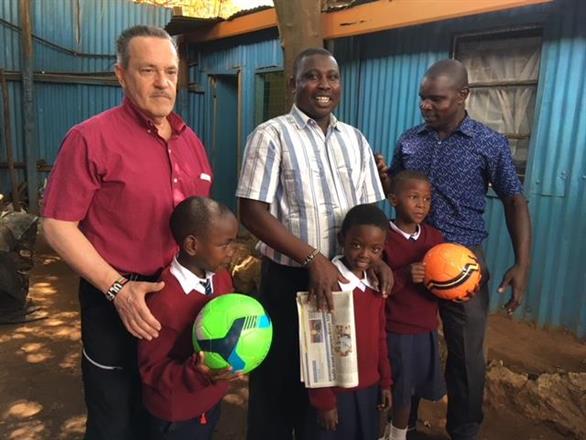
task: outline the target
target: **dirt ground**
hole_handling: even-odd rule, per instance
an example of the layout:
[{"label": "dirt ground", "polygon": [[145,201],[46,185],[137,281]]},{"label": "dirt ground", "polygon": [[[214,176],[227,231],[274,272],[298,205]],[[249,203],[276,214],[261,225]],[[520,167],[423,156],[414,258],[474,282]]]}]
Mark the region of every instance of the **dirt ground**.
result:
[{"label": "dirt ground", "polygon": [[[35,266],[31,279],[30,297],[36,306],[40,306],[47,318],[23,324],[0,326],[0,438],[10,440],[29,440],[46,439],[73,440],[82,438],[85,417],[80,375],[80,325],[76,291],[78,278],[40,241],[35,257]],[[514,371],[534,373],[567,371],[586,372],[586,345],[565,332],[540,330],[529,324],[517,322],[499,315],[490,317],[488,336],[488,359],[501,360]],[[561,440],[565,438],[550,427],[508,411],[497,411],[488,406],[481,436],[481,440]],[[220,440],[244,439],[247,394],[246,381],[242,381],[226,396],[222,416],[215,439]],[[443,440],[448,438],[443,429],[445,421],[445,402],[434,404],[425,402],[420,413],[419,434],[409,439]]]}]

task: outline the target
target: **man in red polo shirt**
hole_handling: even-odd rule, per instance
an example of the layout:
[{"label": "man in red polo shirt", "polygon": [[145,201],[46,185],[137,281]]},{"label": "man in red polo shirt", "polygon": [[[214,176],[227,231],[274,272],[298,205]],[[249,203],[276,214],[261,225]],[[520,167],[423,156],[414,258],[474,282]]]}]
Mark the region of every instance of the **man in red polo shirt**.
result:
[{"label": "man in red polo shirt", "polygon": [[126,95],[121,105],[93,117],[73,127],[65,137],[50,177],[43,208],[43,229],[48,242],[81,277],[79,293],[81,309],[83,351],[82,368],[86,404],[88,411],[85,439],[142,439],[142,406],[140,400],[140,382],[136,361],[136,338],[149,340],[157,337],[160,326],[145,304],[145,294],[161,290],[163,283],[156,281],[162,268],[170,263],[177,249],[168,224],[173,207],[190,195],[208,196],[212,182],[212,172],[204,147],[193,131],[172,110],[175,104],[178,69],[178,57],[175,43],[163,29],[145,26],[136,26],[123,31],[117,42],[116,75]]}]

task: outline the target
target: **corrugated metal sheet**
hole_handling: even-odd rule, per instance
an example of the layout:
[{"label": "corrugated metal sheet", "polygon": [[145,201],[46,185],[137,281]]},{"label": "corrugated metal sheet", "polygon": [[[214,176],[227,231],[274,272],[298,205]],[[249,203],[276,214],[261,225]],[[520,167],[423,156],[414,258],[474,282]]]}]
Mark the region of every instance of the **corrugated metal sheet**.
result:
[{"label": "corrugated metal sheet", "polygon": [[[126,27],[136,24],[149,24],[164,27],[171,17],[171,10],[147,5],[138,5],[128,0],[61,0],[57,1],[32,1],[33,33],[38,38],[34,39],[35,61],[35,70],[67,72],[90,72],[112,70],[115,52],[114,42],[117,35]],[[19,70],[20,63],[19,0],[3,0],[0,5],[0,35],[5,46],[0,56],[1,65],[8,70]],[[82,54],[103,56],[72,56],[72,51]]]},{"label": "corrugated metal sheet", "polygon": [[210,91],[209,75],[234,74],[240,71],[240,100],[241,104],[240,127],[240,147],[243,148],[247,136],[254,129],[255,82],[255,76],[258,71],[263,69],[282,66],[282,51],[278,39],[274,38],[267,39],[267,36],[275,36],[273,31],[262,34],[240,38],[237,42],[233,41],[225,42],[220,41],[192,53],[192,57],[198,64],[191,69],[190,78],[204,88],[204,95],[191,95],[195,105],[199,110],[194,112],[196,119],[187,119],[197,131],[206,145],[211,144],[210,133],[210,111],[201,111],[208,108]]},{"label": "corrugated metal sheet", "polygon": [[0,35],[0,39],[2,50],[0,50],[0,66],[6,70],[18,70],[20,67],[20,35],[11,24],[17,27],[19,26],[18,0],[1,1],[0,4]]},{"label": "corrugated metal sheet", "polygon": [[[115,60],[115,40],[123,29],[136,24],[146,24],[164,27],[171,17],[171,10],[147,5],[138,5],[129,0],[61,0],[57,1],[31,1],[33,18],[34,50],[34,70],[52,72],[82,72],[86,73],[112,71]],[[70,127],[85,119],[119,103],[122,95],[121,88],[109,86],[42,83],[35,83],[37,156],[49,163],[53,162],[63,137]],[[0,69],[19,71],[21,63],[19,8],[19,0],[2,0],[0,5]],[[20,83],[10,81],[9,85],[11,104],[12,133],[16,161],[25,161],[22,131],[23,127]],[[0,180],[3,192],[9,188],[6,170],[0,170]],[[5,162],[5,149],[1,148],[0,160]],[[0,123],[0,138],[3,142],[3,127]],[[24,179],[21,172],[20,181]]]},{"label": "corrugated metal sheet", "polygon": [[[585,74],[586,68],[586,4],[578,0],[561,0],[552,5],[517,9],[506,12],[446,21],[335,42],[334,49],[343,73],[344,95],[338,114],[342,119],[359,127],[377,150],[390,157],[396,140],[402,131],[420,122],[417,100],[419,81],[428,65],[449,55],[453,35],[459,33],[543,23],[544,36],[535,122],[526,180],[526,189],[534,225],[533,269],[526,301],[518,315],[543,325],[564,326],[582,336],[586,335],[586,230],[586,96]],[[259,34],[192,49],[192,59],[198,63],[190,69],[190,79],[203,87],[204,94],[191,93],[180,99],[179,109],[205,142],[209,142],[210,130],[209,106],[210,98],[209,75],[240,73],[241,145],[254,127],[255,75],[259,69],[282,65],[282,53],[276,35]],[[132,4],[124,0],[72,0],[61,2],[34,2],[34,32],[43,38],[82,52],[112,55],[114,38],[125,27],[138,23],[164,25],[169,18],[169,11]],[[118,102],[121,90],[112,87],[36,84],[38,113],[39,156],[51,162],[63,135],[73,124]],[[501,204],[492,197],[487,206],[486,219],[490,235],[486,243],[488,262],[493,274],[491,285],[493,311],[504,302],[495,292],[500,278],[513,259]],[[35,69],[93,71],[110,70],[113,60],[109,58],[75,58],[35,42]],[[3,42],[0,61],[5,69],[17,70],[20,63],[20,35],[12,29],[0,24],[0,36]],[[20,85],[10,83],[16,160],[22,160]],[[18,0],[0,1],[0,19],[18,25]],[[2,184],[6,181],[3,171]]]},{"label": "corrugated metal sheet", "polygon": [[[351,98],[342,102],[339,113],[362,129],[375,150],[383,152],[387,158],[391,157],[398,136],[406,129],[421,122],[417,95],[420,80],[428,65],[449,55],[454,34],[535,24],[543,24],[544,34],[536,117],[525,186],[534,226],[534,243],[532,273],[525,303],[517,315],[542,325],[565,326],[581,336],[586,335],[586,271],[583,262],[586,257],[585,187],[586,181],[586,88],[585,80],[586,62],[586,42],[583,24],[586,20],[586,3],[573,0],[562,0],[554,4],[431,24],[336,42],[336,54],[342,66],[345,84],[345,96]],[[514,260],[501,203],[490,196],[485,217],[490,236],[485,244],[489,266],[492,270],[491,291],[492,311],[496,310],[509,298],[497,295],[496,290],[503,274]],[[355,68],[357,54],[360,60],[359,68]]]},{"label": "corrugated metal sheet", "polygon": [[52,163],[57,153],[64,135],[72,126],[100,112],[119,104],[123,93],[120,88],[116,87],[77,85],[61,85],[42,83],[36,85],[35,90],[37,114],[37,130],[39,134],[39,157],[44,158],[47,162]]},{"label": "corrugated metal sheet", "polygon": [[586,31],[583,25],[586,21],[586,4],[581,1],[564,1],[554,11],[545,27],[540,78],[539,99],[541,103],[536,119],[536,134],[531,144],[532,162],[530,181],[531,198],[535,201],[532,211],[535,221],[535,237],[534,266],[539,282],[532,278],[531,290],[532,296],[526,306],[527,311],[540,324],[563,325],[576,330],[579,335],[586,335],[586,267],[583,262],[586,255],[586,223],[584,219],[586,204],[584,193],[586,189],[586,80]]},{"label": "corrugated metal sheet", "polygon": [[[450,55],[454,34],[498,30],[537,24],[544,27],[544,35],[536,112],[525,186],[534,226],[534,243],[532,271],[526,300],[517,317],[535,321],[541,325],[564,326],[581,336],[586,336],[586,272],[584,264],[586,257],[586,152],[586,40],[585,36],[586,4],[578,0],[560,0],[555,3],[395,30],[362,37],[334,41],[334,51],[341,67],[344,92],[341,104],[337,112],[341,119],[357,126],[364,132],[375,150],[390,158],[397,139],[404,130],[421,122],[418,107],[418,90],[420,80],[428,65]],[[252,78],[254,69],[267,65],[281,65],[282,59],[277,40],[243,43],[239,41],[211,44],[199,52],[198,83],[206,84],[205,73],[220,73],[232,71],[238,66],[243,69],[245,78],[242,94],[242,113],[243,139],[253,128],[254,85]],[[485,245],[491,272],[492,311],[497,310],[507,298],[498,296],[496,289],[504,272],[514,260],[501,203],[495,197],[489,197],[485,218],[490,235]],[[206,112],[205,95],[192,100],[195,112]],[[206,133],[210,126],[200,118],[196,125],[201,133]]]}]

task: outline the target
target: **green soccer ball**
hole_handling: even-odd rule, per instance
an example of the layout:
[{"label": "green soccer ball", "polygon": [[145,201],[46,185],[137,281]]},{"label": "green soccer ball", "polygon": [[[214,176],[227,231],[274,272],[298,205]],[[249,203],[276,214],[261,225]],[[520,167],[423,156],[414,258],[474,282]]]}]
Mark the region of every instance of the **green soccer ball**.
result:
[{"label": "green soccer ball", "polygon": [[269,351],[272,339],[272,324],[270,318],[257,300],[249,296],[237,293],[230,293],[213,299],[203,307],[194,322],[192,334],[193,345],[196,352],[203,351],[205,355],[204,362],[211,369],[221,369],[231,366],[234,372],[248,373],[261,364]]}]

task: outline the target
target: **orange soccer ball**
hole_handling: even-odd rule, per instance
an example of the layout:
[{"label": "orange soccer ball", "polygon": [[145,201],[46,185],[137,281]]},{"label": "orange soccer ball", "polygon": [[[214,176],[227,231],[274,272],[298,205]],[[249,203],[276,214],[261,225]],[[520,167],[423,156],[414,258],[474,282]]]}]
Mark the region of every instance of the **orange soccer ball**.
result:
[{"label": "orange soccer ball", "polygon": [[479,262],[474,253],[466,247],[458,244],[450,243],[443,243],[435,246],[428,251],[424,257],[425,268],[424,283],[427,289],[440,298],[455,301],[465,301],[475,294],[480,286],[481,274]]}]

